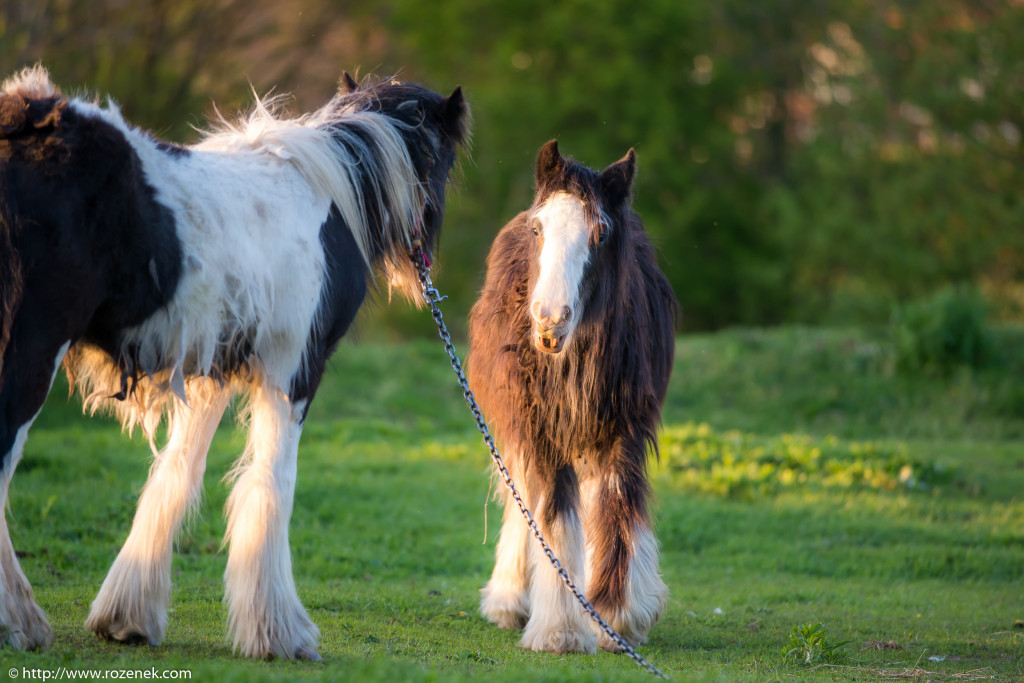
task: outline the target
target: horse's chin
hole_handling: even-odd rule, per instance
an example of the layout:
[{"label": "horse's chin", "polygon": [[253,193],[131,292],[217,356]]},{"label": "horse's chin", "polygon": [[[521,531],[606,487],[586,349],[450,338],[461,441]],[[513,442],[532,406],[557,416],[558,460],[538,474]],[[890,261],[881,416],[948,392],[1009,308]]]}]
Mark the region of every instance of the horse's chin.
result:
[{"label": "horse's chin", "polygon": [[534,328],[533,341],[534,347],[540,352],[554,355],[562,352],[567,344],[569,335],[565,334],[558,335],[547,331],[541,332]]}]

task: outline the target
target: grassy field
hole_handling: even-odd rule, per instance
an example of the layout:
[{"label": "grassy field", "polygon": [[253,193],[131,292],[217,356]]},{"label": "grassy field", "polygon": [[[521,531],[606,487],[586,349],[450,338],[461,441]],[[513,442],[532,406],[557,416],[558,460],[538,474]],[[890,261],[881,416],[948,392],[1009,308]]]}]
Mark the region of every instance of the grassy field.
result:
[{"label": "grassy field", "polygon": [[[660,463],[653,467],[664,577],[671,590],[670,605],[641,652],[676,680],[1020,680],[1024,672],[1024,432],[1024,330],[1001,330],[1002,361],[986,372],[907,378],[893,372],[887,338],[880,332],[790,328],[774,331],[740,330],[680,339],[665,420]],[[305,428],[291,535],[298,590],[322,634],[323,664],[245,661],[233,656],[225,635],[222,598],[224,474],[244,443],[227,418],[211,450],[203,511],[181,538],[173,567],[175,587],[168,637],[160,648],[121,646],[99,641],[82,628],[89,605],[126,534],[149,463],[146,444],[126,439],[111,421],[84,418],[58,385],[36,425],[10,494],[13,543],[57,634],[55,647],[43,654],[0,651],[1,671],[77,669],[189,669],[194,680],[646,680],[650,677],[621,655],[557,656],[517,650],[517,635],[491,627],[477,612],[478,590],[489,576],[501,511],[488,498],[490,465],[437,342],[342,346]],[[821,623],[830,644],[848,641],[832,658],[813,650],[810,664],[783,655],[795,626]]]}]

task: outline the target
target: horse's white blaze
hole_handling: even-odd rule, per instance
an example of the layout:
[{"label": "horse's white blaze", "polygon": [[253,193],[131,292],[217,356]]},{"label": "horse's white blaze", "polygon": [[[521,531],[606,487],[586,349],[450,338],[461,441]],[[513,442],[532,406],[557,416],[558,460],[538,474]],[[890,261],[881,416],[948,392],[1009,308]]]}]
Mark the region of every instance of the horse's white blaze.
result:
[{"label": "horse's white blaze", "polygon": [[554,194],[532,213],[542,226],[543,244],[540,256],[540,268],[537,282],[531,294],[531,308],[535,321],[543,325],[548,320],[560,320],[564,309],[568,308],[572,313],[567,325],[559,330],[561,334],[567,335],[573,331],[580,316],[578,311],[580,286],[589,257],[589,234],[585,206],[581,200],[567,193],[561,192]]}]

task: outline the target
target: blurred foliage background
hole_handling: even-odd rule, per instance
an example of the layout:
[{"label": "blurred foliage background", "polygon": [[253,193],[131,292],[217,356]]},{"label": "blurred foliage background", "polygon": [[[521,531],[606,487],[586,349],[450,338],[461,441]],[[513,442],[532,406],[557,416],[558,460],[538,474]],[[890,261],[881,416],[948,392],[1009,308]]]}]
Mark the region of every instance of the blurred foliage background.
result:
[{"label": "blurred foliage background", "polygon": [[[132,122],[177,142],[190,142],[215,109],[228,114],[252,103],[252,91],[293,93],[295,113],[317,107],[329,98],[342,71],[416,80],[444,93],[461,83],[470,99],[475,119],[473,147],[463,160],[442,243],[440,288],[451,295],[449,319],[460,325],[480,286],[485,255],[497,230],[531,201],[533,158],[542,142],[557,136],[564,152],[593,167],[604,167],[635,146],[640,166],[634,197],[682,305],[682,330],[799,322],[850,325],[884,323],[899,306],[954,285],[981,293],[995,320],[1024,321],[1024,39],[1024,0],[658,0],[636,1],[423,0],[4,0],[0,8],[0,67],[6,73],[39,61],[69,93],[112,95]],[[364,327],[386,335],[434,334],[422,315],[396,306],[380,309]]]}]

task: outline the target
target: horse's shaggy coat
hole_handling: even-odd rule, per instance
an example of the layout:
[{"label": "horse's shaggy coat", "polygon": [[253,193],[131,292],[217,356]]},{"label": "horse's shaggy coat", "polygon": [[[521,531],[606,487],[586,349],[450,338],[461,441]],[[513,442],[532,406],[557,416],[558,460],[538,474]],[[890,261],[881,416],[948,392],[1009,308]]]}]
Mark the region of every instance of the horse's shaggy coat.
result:
[{"label": "horse's shaggy coat", "polygon": [[[444,216],[445,190],[458,146],[467,140],[468,111],[460,90],[445,98],[419,86],[388,81],[358,86],[346,75],[336,96],[319,111],[293,120],[276,115],[271,102],[259,102],[247,120],[222,126],[191,148],[162,143],[125,123],[117,109],[63,96],[40,67],[20,72],[0,86],[0,647],[34,648],[48,645],[53,635],[14,556],[3,512],[9,482],[32,424],[61,362],[89,408],[110,407],[129,429],[139,425],[149,437],[156,457],[129,536],[91,608],[87,627],[106,638],[160,642],[166,630],[172,539],[200,490],[207,449],[233,390],[248,394],[249,444],[232,472],[234,483],[228,504],[226,596],[233,644],[245,655],[317,658],[318,632],[298,600],[292,577],[288,535],[300,431],[328,358],[351,323],[376,272],[414,300],[421,295],[407,250],[417,238],[432,255]],[[153,437],[163,415],[169,415],[166,445],[158,450]]]},{"label": "horse's shaggy coat", "polygon": [[[656,445],[656,433],[673,359],[674,295],[660,270],[640,220],[628,205],[636,161],[633,152],[600,173],[561,157],[554,140],[543,147],[537,161],[535,204],[503,227],[492,246],[484,288],[470,315],[470,385],[503,445],[510,471],[523,488],[547,540],[591,601],[631,645],[642,641],[664,607],[667,591],[658,574],[657,544],[650,530],[647,455]],[[482,613],[504,628],[525,627],[522,646],[541,651],[594,651],[595,636],[582,613],[528,533],[515,505],[507,502],[493,577],[483,591]],[[597,643],[608,650],[616,647],[602,633]]]}]

